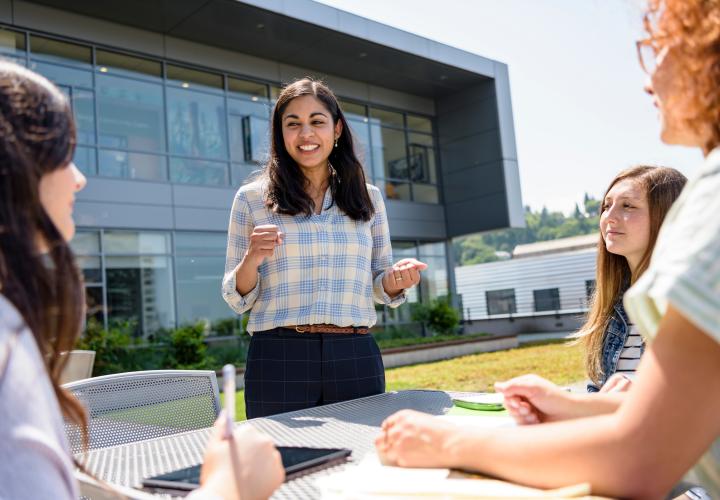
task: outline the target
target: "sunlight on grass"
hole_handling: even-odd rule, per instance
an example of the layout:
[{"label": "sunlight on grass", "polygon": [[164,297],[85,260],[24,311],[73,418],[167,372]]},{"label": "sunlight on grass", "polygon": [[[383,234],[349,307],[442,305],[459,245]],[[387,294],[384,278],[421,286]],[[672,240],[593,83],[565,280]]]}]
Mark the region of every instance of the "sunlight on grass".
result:
[{"label": "sunlight on grass", "polygon": [[[581,346],[569,346],[564,342],[546,341],[525,345],[515,349],[470,355],[443,361],[396,368],[386,370],[387,391],[414,389],[428,389],[466,391],[494,391],[493,383],[528,373],[535,373],[563,386],[583,380],[585,376],[582,350]],[[244,400],[244,391],[239,390],[236,396],[236,420],[246,420]]]}]

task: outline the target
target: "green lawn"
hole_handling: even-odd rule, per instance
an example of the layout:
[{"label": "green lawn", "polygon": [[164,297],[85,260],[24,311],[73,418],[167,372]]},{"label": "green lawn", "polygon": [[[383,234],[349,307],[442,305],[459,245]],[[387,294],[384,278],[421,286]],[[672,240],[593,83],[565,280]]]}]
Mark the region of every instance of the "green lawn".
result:
[{"label": "green lawn", "polygon": [[[582,346],[569,346],[563,341],[548,341],[530,344],[514,349],[496,352],[476,354],[448,360],[391,369],[386,370],[387,391],[410,389],[431,389],[469,391],[493,391],[493,383],[527,373],[535,373],[562,385],[573,383],[585,378],[582,350]],[[238,391],[236,397],[236,420],[245,420],[244,391]]]}]

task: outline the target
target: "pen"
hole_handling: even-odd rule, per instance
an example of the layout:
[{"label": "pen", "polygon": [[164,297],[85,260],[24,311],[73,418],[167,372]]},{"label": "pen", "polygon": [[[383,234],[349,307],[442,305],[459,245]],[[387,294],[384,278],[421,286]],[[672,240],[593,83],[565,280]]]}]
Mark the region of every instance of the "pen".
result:
[{"label": "pen", "polygon": [[230,364],[226,364],[223,368],[223,380],[224,406],[225,416],[227,420],[225,430],[225,439],[230,439],[233,432],[235,416],[236,372],[234,365]]}]

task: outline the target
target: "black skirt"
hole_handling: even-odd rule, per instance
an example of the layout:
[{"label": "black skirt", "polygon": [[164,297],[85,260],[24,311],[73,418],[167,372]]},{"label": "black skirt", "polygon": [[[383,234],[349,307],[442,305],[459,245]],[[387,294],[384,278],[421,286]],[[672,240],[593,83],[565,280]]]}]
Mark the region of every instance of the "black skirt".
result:
[{"label": "black skirt", "polygon": [[266,416],[383,393],[385,389],[384,367],[378,346],[371,334],[316,334],[300,333],[284,328],[255,332],[251,339],[246,363],[245,380],[245,398],[247,418],[253,418]]}]

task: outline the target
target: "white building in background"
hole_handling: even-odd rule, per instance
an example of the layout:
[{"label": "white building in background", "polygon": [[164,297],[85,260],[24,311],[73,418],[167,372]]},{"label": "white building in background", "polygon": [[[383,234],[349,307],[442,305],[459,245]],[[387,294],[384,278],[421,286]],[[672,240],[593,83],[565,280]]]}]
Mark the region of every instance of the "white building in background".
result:
[{"label": "white building in background", "polygon": [[457,291],[462,298],[464,320],[473,322],[473,330],[515,333],[526,331],[567,330],[577,328],[587,308],[595,283],[595,278],[598,234],[593,234],[517,246],[509,260],[459,267],[455,268]]}]

